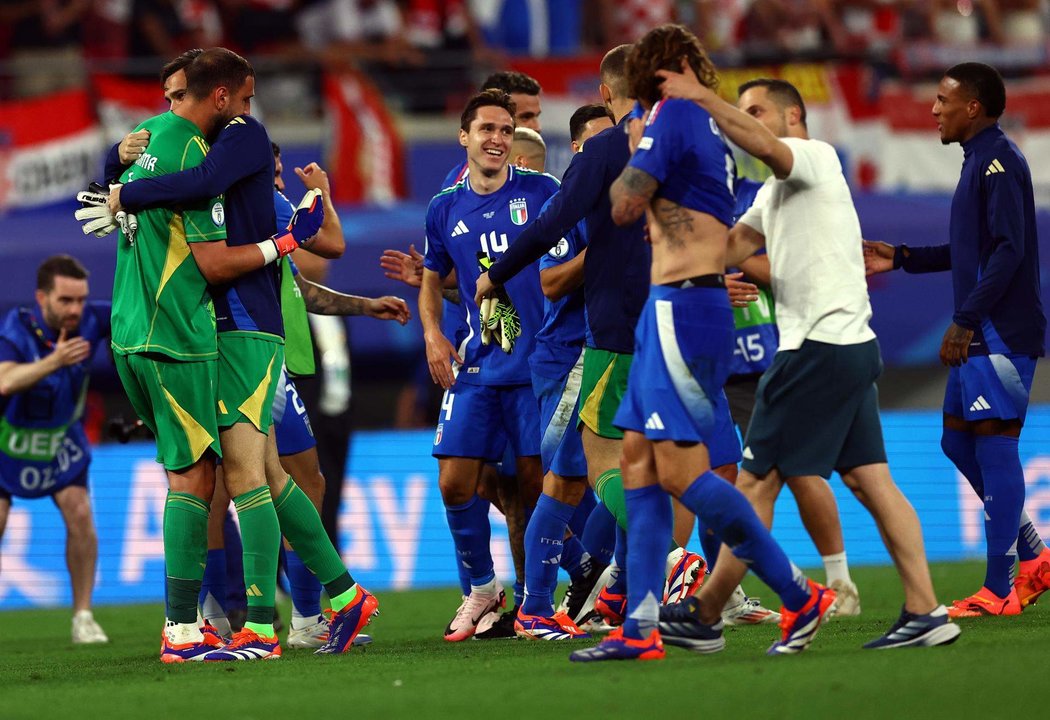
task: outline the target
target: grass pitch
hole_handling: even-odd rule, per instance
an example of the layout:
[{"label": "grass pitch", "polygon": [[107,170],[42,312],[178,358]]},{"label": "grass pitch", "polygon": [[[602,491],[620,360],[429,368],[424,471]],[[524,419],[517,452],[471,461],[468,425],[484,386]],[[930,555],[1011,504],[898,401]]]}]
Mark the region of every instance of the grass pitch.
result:
[{"label": "grass pitch", "polygon": [[[293,718],[479,718],[487,716],[545,718],[814,718],[941,718],[1045,716],[1044,667],[1050,651],[1050,601],[1033,607],[1019,618],[962,620],[963,634],[954,646],[924,650],[862,651],[860,645],[884,631],[900,611],[900,591],[892,567],[858,567],[853,574],[861,592],[863,616],[829,621],[810,650],[797,657],[768,658],[763,653],[778,631],[775,626],[728,628],[726,651],[703,657],[671,647],[664,662],[569,664],[567,654],[582,642],[469,641],[457,644],[443,642],[440,634],[459,601],[455,590],[379,593],[381,616],[370,627],[376,643],[341,657],[316,657],[307,651],[289,651],[277,662],[166,666],[157,660],[161,606],[104,606],[95,612],[113,642],[104,647],[72,647],[67,609],[0,613],[0,718],[106,718]],[[937,564],[933,569],[935,585],[944,601],[974,592],[982,582],[983,563]],[[772,593],[751,578],[744,587],[772,603]]]}]

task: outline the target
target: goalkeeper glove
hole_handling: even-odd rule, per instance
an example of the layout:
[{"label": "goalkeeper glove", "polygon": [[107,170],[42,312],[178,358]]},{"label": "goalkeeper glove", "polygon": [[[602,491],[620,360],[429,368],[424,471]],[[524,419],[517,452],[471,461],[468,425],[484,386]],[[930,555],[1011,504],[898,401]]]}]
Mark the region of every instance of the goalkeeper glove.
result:
[{"label": "goalkeeper glove", "polygon": [[89,185],[87,190],[77,193],[76,199],[84,206],[74,212],[76,220],[83,222],[82,229],[85,235],[92,234],[100,238],[105,236],[116,230],[118,225],[114,216],[108,206],[108,200],[109,190],[94,182]]},{"label": "goalkeeper glove", "polygon": [[316,188],[307,192],[297,207],[284,233],[278,233],[270,238],[277,252],[277,257],[282,257],[289,254],[300,247],[314,237],[319,231],[324,220],[324,210],[321,191]]},{"label": "goalkeeper glove", "polygon": [[498,321],[499,329],[499,336],[501,348],[505,353],[511,353],[517,339],[521,334],[520,316],[508,297],[503,293],[499,293],[503,296],[496,300],[496,306],[492,316]]}]

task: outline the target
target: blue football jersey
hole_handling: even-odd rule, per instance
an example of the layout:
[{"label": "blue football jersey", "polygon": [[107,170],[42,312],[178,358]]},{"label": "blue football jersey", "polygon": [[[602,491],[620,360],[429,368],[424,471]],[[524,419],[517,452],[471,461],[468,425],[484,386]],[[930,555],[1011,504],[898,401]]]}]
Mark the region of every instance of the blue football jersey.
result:
[{"label": "blue football jersey", "polygon": [[733,187],[736,175],[735,160],[717,125],[707,112],[691,101],[675,99],[659,101],[651,109],[644,134],[628,165],[647,173],[660,183],[656,196],[693,210],[711,215],[727,226],[732,225],[734,205]]},{"label": "blue football jersey", "polygon": [[[536,349],[530,360],[530,365],[533,372],[541,376],[553,379],[564,377],[575,364],[581,352],[586,335],[586,326],[584,293],[582,286],[556,302],[544,298],[544,324],[536,338]],[[571,230],[549,251],[539,259],[540,271],[566,263],[579,255],[586,247],[586,220],[582,220]]]},{"label": "blue football jersey", "polygon": [[443,277],[456,270],[461,303],[459,308],[468,332],[456,346],[465,364],[460,370],[458,381],[482,385],[503,385],[526,384],[532,382],[527,358],[534,352],[536,335],[542,326],[543,306],[537,262],[507,283],[505,289],[520,317],[521,333],[511,353],[504,353],[497,344],[483,345],[481,341],[479,310],[473,299],[480,271],[479,256],[495,260],[505,251],[558,188],[557,180],[548,175],[510,166],[508,181],[496,192],[480,196],[471,188],[469,175],[460,183],[441,192],[433,198],[427,211],[425,267]]},{"label": "blue football jersey", "polygon": [[[82,422],[88,382],[88,365],[99,345],[107,341],[110,335],[110,303],[89,302],[85,307],[77,334],[90,343],[89,359],[60,369],[44,377],[29,389],[9,396],[0,396],[0,486],[12,495],[23,497],[40,497],[56,492],[80,476],[89,466],[91,452]],[[31,308],[14,308],[0,321],[0,362],[30,363],[47,356],[53,351],[57,335],[43,320],[38,305]]]}]

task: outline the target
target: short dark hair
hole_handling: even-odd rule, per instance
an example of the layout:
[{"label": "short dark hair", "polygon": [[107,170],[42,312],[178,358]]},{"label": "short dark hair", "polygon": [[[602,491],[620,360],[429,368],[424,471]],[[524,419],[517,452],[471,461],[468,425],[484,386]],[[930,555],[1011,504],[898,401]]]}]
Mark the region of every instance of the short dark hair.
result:
[{"label": "short dark hair", "polygon": [[578,141],[584,130],[587,123],[595,119],[604,118],[613,119],[606,107],[602,104],[588,104],[579,108],[574,112],[569,121],[570,139],[574,141]]},{"label": "short dark hair", "polygon": [[250,63],[245,58],[225,48],[218,47],[206,50],[185,67],[188,94],[199,101],[210,95],[216,88],[225,87],[232,91],[240,89],[249,77],[253,77],[255,73]]},{"label": "short dark hair", "polygon": [[697,76],[701,84],[713,90],[719,85],[715,67],[697,37],[682,25],[666,24],[651,30],[633,46],[627,59],[627,81],[630,96],[652,105],[662,98],[661,86],[663,80],[655,74],[659,69],[680,72],[682,60],[687,60]]},{"label": "short dark hair", "polygon": [[627,60],[633,45],[629,44],[622,44],[609,51],[602,59],[599,70],[601,82],[608,86],[614,96],[621,98],[631,97],[626,79],[627,71]]},{"label": "short dark hair", "polygon": [[510,114],[513,124],[516,113],[516,106],[508,92],[498,89],[486,89],[476,94],[469,99],[461,116],[461,130],[469,132],[472,121],[476,118],[478,109],[487,106],[494,106],[503,108]]},{"label": "short dark hair", "polygon": [[481,85],[480,90],[495,89],[501,90],[506,93],[519,93],[527,95],[536,96],[540,94],[542,88],[539,82],[527,74],[516,71],[500,71],[489,75]]},{"label": "short dark hair", "polygon": [[738,89],[738,97],[743,95],[747,90],[757,87],[765,88],[770,98],[782,109],[796,105],[800,110],[800,123],[806,127],[807,111],[802,96],[796,87],[788,81],[769,78],[756,78],[740,85]]},{"label": "short dark hair", "polygon": [[998,118],[1003,114],[1006,106],[1006,93],[1003,78],[995,68],[987,64],[976,62],[965,62],[953,66],[945,72],[945,76],[957,81],[964,90],[981,104],[987,117]]},{"label": "short dark hair", "polygon": [[273,154],[275,158],[280,157],[281,153],[281,149],[278,143],[271,141],[271,147]]},{"label": "short dark hair", "polygon": [[205,51],[200,48],[194,48],[184,52],[166,64],[161,70],[160,77],[162,84],[170,77],[177,72],[184,69],[194,60]]},{"label": "short dark hair", "polygon": [[54,287],[54,279],[58,276],[67,277],[79,280],[87,279],[89,273],[79,261],[67,254],[59,254],[47,258],[39,267],[37,273],[37,289],[49,293]]}]

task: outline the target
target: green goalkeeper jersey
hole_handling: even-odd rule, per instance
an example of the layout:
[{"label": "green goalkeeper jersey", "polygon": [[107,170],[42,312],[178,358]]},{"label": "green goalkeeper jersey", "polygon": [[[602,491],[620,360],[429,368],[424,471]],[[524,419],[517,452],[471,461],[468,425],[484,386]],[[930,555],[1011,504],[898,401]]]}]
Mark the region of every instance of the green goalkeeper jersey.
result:
[{"label": "green goalkeeper jersey", "polygon": [[[138,228],[133,245],[122,233],[118,245],[112,312],[112,347],[117,354],[158,353],[176,360],[193,361],[217,358],[215,313],[207,283],[193,259],[188,243],[226,239],[225,214],[221,197],[172,208],[153,208],[137,212]],[[169,174],[197,166],[203,161],[209,147],[198,127],[188,120],[169,112],[148,119],[135,129],[151,131],[147,151],[120,177],[122,183]]]}]

